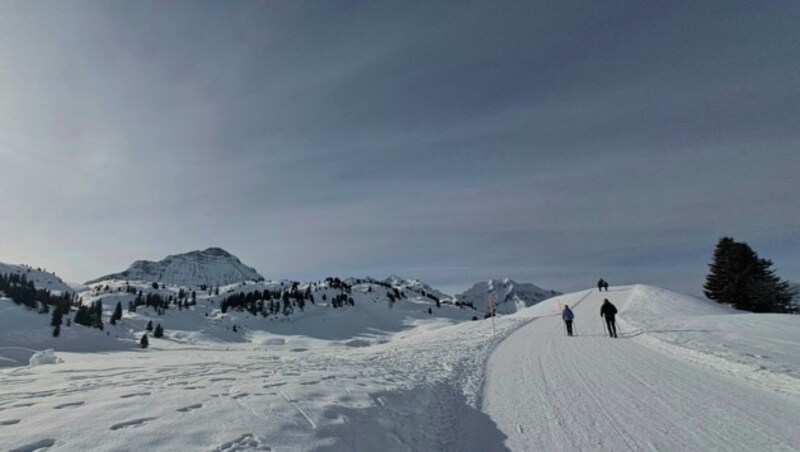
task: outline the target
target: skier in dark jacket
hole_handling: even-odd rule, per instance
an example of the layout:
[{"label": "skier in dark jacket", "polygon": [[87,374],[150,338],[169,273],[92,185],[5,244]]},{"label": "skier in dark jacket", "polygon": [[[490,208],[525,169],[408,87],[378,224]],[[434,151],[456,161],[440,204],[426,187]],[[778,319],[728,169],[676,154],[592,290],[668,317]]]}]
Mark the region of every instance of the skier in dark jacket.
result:
[{"label": "skier in dark jacket", "polygon": [[607,293],[609,285],[607,281],[603,280],[603,288]]},{"label": "skier in dark jacket", "polygon": [[573,336],[573,326],[574,314],[571,310],[568,305],[565,305],[562,314],[562,318],[565,323],[568,336]]},{"label": "skier in dark jacket", "polygon": [[602,317],[604,317],[607,325],[608,332],[611,337],[617,337],[617,333],[615,321],[615,316],[617,313],[617,309],[608,299],[604,299],[604,301],[600,312]]},{"label": "skier in dark jacket", "polygon": [[601,277],[601,279],[599,279],[597,283],[598,291],[602,291],[603,285],[604,285],[604,281]]}]

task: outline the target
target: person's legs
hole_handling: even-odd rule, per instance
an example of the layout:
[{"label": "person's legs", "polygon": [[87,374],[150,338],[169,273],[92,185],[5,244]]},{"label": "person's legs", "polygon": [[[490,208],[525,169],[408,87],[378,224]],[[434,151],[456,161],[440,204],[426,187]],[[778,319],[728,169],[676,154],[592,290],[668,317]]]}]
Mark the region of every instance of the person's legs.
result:
[{"label": "person's legs", "polygon": [[607,316],[606,319],[606,324],[608,333],[610,337],[614,337],[615,333],[614,320],[611,318]]},{"label": "person's legs", "polygon": [[617,331],[616,327],[615,318],[612,317],[609,322],[609,328],[613,333],[613,337],[617,338]]},{"label": "person's legs", "polygon": [[572,322],[574,321],[568,320],[567,319],[566,324],[567,332],[568,336],[573,336],[573,329]]}]

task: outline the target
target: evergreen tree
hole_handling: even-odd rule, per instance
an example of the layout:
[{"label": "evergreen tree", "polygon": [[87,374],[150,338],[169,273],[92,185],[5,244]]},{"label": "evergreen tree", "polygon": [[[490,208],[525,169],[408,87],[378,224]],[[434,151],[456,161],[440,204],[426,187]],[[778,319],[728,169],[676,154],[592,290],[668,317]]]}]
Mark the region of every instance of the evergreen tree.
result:
[{"label": "evergreen tree", "polygon": [[102,314],[102,301],[98,300],[94,302],[91,311],[91,326],[99,329],[103,331]]},{"label": "evergreen tree", "polygon": [[91,316],[88,309],[85,305],[80,305],[78,308],[74,317],[74,323],[85,326],[90,327],[92,322]]},{"label": "evergreen tree", "polygon": [[733,263],[733,252],[735,245],[735,241],[729,237],[723,237],[718,242],[714,251],[712,263],[709,266],[709,272],[706,278],[706,282],[703,287],[703,291],[707,298],[717,301],[727,300],[732,299],[736,289],[734,286]]},{"label": "evergreen tree", "polygon": [[154,333],[154,337],[159,338],[163,337],[163,329],[159,322],[155,328]]},{"label": "evergreen tree", "polygon": [[149,342],[147,334],[144,334],[141,339],[140,342],[140,346],[143,348],[147,348],[149,344]]},{"label": "evergreen tree", "polygon": [[722,237],[717,244],[703,290],[707,298],[722,303],[728,303],[738,309],[756,312],[788,312],[792,310],[791,301],[794,294],[787,282],[781,280],[772,268],[772,261],[761,258],[748,244],[736,241],[729,237]]},{"label": "evergreen tree", "polygon": [[[62,324],[63,313],[61,307],[57,305],[53,311],[51,322],[51,326],[58,327]],[[55,333],[54,331],[54,335],[55,337]]]},{"label": "evergreen tree", "polygon": [[112,320],[118,321],[122,319],[122,307],[121,302],[118,302],[112,315]]},{"label": "evergreen tree", "polygon": [[148,322],[146,326],[146,330],[149,331],[153,331],[153,329],[152,320],[148,321]]},{"label": "evergreen tree", "polygon": [[55,325],[54,328],[53,333],[53,337],[58,337],[60,334],[60,325]]}]

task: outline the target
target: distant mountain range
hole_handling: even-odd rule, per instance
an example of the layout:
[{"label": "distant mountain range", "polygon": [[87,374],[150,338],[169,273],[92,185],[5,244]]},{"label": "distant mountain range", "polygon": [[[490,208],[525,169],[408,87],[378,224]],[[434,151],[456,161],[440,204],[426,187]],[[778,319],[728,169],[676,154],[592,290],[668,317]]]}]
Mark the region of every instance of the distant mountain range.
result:
[{"label": "distant mountain range", "polygon": [[[212,288],[264,281],[264,277],[253,268],[244,264],[235,256],[223,249],[214,247],[206,249],[168,256],[160,261],[136,260],[124,271],[103,276],[86,282],[86,286],[106,285],[115,283],[142,282],[195,289],[202,286]],[[543,300],[561,294],[557,291],[544,289],[529,283],[518,283],[508,278],[494,279],[477,283],[467,291],[454,296],[446,294],[417,279],[410,279],[394,275],[381,280],[369,277],[342,279],[350,285],[369,283],[430,301],[470,306],[480,312],[486,311],[488,297],[492,295],[498,314],[508,314],[533,305]],[[38,288],[60,291],[75,291],[53,274],[29,267],[0,264],[0,273],[26,273]],[[82,292],[93,287],[84,287],[77,291]]]}]

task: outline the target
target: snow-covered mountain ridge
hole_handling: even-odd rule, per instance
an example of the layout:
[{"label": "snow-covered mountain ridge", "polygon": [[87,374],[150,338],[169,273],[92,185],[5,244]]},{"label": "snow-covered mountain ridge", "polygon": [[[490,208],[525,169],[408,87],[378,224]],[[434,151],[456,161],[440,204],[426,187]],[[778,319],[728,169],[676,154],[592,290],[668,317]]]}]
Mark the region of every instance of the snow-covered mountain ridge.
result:
[{"label": "snow-covered mountain ridge", "polygon": [[260,281],[264,279],[254,268],[245,265],[235,256],[220,248],[213,247],[205,250],[167,256],[166,258],[158,262],[143,260],[136,261],[125,271],[104,276],[87,282],[87,285],[110,280],[144,281],[183,286],[218,286],[236,283],[249,280]]},{"label": "snow-covered mountain ridge", "polygon": [[510,314],[531,306],[543,300],[559,295],[558,291],[543,289],[531,283],[518,283],[508,277],[501,279],[493,279],[475,284],[472,288],[456,296],[457,301],[481,309],[485,306],[490,295],[492,296],[496,307],[495,310],[497,314]]},{"label": "snow-covered mountain ridge", "polygon": [[0,273],[5,275],[14,274],[24,275],[28,281],[31,281],[37,289],[46,289],[52,292],[73,292],[75,291],[59,277],[52,273],[26,265],[13,265],[0,262]]}]

